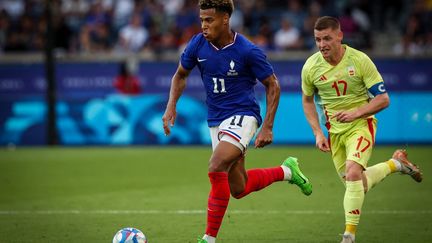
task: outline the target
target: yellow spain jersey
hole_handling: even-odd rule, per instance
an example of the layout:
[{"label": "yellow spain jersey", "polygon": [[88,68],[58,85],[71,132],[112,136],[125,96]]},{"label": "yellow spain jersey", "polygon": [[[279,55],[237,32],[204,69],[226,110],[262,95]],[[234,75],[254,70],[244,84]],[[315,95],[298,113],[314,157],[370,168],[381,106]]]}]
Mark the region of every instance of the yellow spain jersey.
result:
[{"label": "yellow spain jersey", "polygon": [[343,123],[337,122],[335,118],[330,119],[336,112],[344,110],[351,110],[363,105],[369,101],[368,89],[379,82],[384,82],[376,67],[369,57],[364,53],[346,45],[342,45],[346,50],[342,59],[336,66],[329,64],[322,56],[320,52],[318,52],[309,57],[305,63],[302,70],[302,91],[307,96],[315,95],[317,105],[321,108],[326,120],[326,125],[330,133],[340,133],[357,124],[359,120],[354,121],[350,123]]}]

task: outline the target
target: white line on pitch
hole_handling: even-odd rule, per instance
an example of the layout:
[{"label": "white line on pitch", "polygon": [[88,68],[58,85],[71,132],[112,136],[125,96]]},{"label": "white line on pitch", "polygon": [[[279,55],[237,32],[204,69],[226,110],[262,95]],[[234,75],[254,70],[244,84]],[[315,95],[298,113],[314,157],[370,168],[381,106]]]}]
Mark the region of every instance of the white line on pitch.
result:
[{"label": "white line on pitch", "polygon": [[[207,212],[204,210],[0,210],[0,215],[49,215],[72,214],[103,214],[109,215],[124,214],[161,214],[185,215],[204,214]],[[318,210],[228,210],[228,214],[238,214],[242,215],[253,214],[286,214],[319,215],[340,214],[342,211]],[[382,214],[386,215],[399,214],[411,214],[415,215],[422,214],[432,214],[432,210],[371,210],[369,211],[364,211],[363,214]]]}]

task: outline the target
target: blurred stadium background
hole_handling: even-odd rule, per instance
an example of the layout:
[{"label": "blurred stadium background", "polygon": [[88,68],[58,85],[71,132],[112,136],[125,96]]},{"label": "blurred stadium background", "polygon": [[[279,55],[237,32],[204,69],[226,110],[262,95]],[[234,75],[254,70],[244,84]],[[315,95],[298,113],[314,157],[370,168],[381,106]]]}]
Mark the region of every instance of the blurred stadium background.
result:
[{"label": "blurred stadium background", "polygon": [[[179,119],[171,137],[164,137],[160,123],[169,91],[170,79],[176,68],[180,53],[188,39],[200,30],[197,1],[187,0],[63,0],[40,1],[36,0],[5,0],[0,2],[0,139],[1,145],[40,145],[49,144],[72,145],[189,144],[209,144],[205,118],[204,94],[198,71],[192,74],[179,107]],[[313,139],[301,109],[300,94],[300,71],[305,59],[315,51],[312,33],[314,20],[321,15],[332,15],[340,18],[345,36],[345,42],[364,51],[372,57],[383,76],[391,96],[391,107],[379,115],[380,124],[377,137],[377,143],[431,143],[432,139],[432,69],[432,1],[423,0],[409,1],[326,0],[306,1],[293,0],[249,1],[235,1],[236,10],[231,19],[233,28],[243,33],[265,50],[274,66],[282,87],[281,105],[276,119],[275,132],[275,144],[311,144]],[[118,82],[127,73],[135,86],[130,89]],[[257,89],[260,102],[264,102],[262,84]]]},{"label": "blurred stadium background", "polygon": [[[206,195],[208,191],[206,162],[211,153],[206,118],[205,96],[199,74],[196,70],[190,76],[186,90],[178,105],[178,117],[170,138],[163,135],[161,119],[167,101],[171,77],[176,68],[179,56],[189,38],[200,30],[196,0],[0,0],[0,147],[0,242],[108,242],[120,227],[134,226],[144,231],[153,242],[194,242],[204,229]],[[431,185],[432,127],[432,0],[307,0],[235,0],[236,10],[232,17],[232,27],[247,36],[265,50],[281,82],[282,94],[274,129],[274,145],[261,150],[250,149],[248,167],[260,167],[276,165],[288,155],[298,156],[315,184],[315,192],[311,198],[304,198],[293,188],[282,184],[244,200],[234,201],[222,232],[221,242],[338,242],[343,222],[341,204],[343,188],[337,178],[329,157],[314,149],[314,139],[304,117],[301,105],[300,72],[305,59],[315,51],[312,33],[314,22],[318,16],[329,15],[340,17],[346,43],[367,53],[374,61],[383,76],[391,98],[391,106],[378,115],[377,147],[371,164],[386,159],[397,147],[408,148],[411,158],[423,168],[426,180],[417,186],[406,178],[392,177],[374,190],[368,198],[359,237],[364,242],[425,242],[432,237]],[[261,103],[265,102],[263,86],[258,85],[257,94]],[[132,87],[123,84],[123,80],[132,80]],[[310,235],[310,228],[317,231]]]}]

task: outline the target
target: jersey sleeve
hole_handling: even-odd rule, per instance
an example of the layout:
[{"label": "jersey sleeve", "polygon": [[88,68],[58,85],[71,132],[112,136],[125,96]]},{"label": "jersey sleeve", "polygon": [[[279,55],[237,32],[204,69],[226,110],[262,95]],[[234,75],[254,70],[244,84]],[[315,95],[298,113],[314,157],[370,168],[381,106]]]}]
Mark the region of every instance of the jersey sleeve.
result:
[{"label": "jersey sleeve", "polygon": [[196,55],[198,43],[199,39],[197,35],[190,40],[185,49],[181,55],[180,59],[180,63],[185,69],[190,70],[191,70],[196,66],[197,62],[197,53]]},{"label": "jersey sleeve", "polygon": [[273,67],[271,65],[267,60],[267,58],[265,54],[257,47],[253,47],[255,48],[252,48],[249,54],[248,58],[251,69],[254,75],[258,80],[262,82],[264,80],[274,73]]},{"label": "jersey sleeve", "polygon": [[303,94],[307,96],[311,96],[314,94],[315,90],[315,88],[313,84],[309,74],[310,70],[307,60],[302,69],[301,76],[301,85]]},{"label": "jersey sleeve", "polygon": [[382,77],[378,71],[375,65],[369,57],[365,54],[364,53],[362,60],[360,61],[361,69],[363,80],[367,88],[369,89],[376,84],[379,83],[383,82],[383,78]]}]

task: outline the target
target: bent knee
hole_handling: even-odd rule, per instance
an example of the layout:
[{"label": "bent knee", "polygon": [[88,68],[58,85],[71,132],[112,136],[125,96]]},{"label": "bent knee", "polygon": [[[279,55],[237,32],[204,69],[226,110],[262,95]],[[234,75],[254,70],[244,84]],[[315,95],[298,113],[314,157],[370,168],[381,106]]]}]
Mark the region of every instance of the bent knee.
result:
[{"label": "bent knee", "polygon": [[242,190],[241,192],[239,191],[231,191],[231,193],[232,197],[236,199],[240,199],[244,197],[245,195]]},{"label": "bent knee", "polygon": [[230,192],[232,196],[233,197],[237,199],[239,199],[245,196],[244,191],[245,191],[245,187],[240,185],[234,185],[230,184]]},{"label": "bent knee", "polygon": [[212,157],[209,162],[209,166],[208,168],[209,172],[227,172],[228,170],[227,162],[221,159]]},{"label": "bent knee", "polygon": [[348,181],[355,181],[362,180],[363,170],[355,169],[350,169],[352,170],[348,170],[345,175],[345,180]]},{"label": "bent knee", "polygon": [[361,173],[359,174],[347,174],[345,180],[348,181],[355,181],[362,180],[362,176]]},{"label": "bent knee", "polygon": [[230,158],[225,158],[221,156],[214,155],[210,158],[209,163],[209,172],[227,172],[233,163],[235,161],[228,159]]}]

